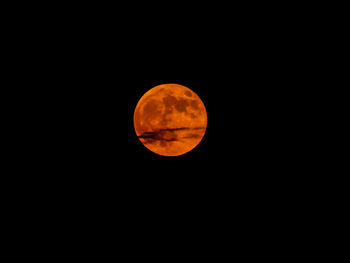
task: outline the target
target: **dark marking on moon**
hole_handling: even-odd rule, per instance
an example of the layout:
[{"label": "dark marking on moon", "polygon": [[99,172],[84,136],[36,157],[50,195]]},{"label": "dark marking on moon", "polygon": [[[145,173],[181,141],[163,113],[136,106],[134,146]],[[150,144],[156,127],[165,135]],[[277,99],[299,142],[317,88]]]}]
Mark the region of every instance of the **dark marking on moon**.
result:
[{"label": "dark marking on moon", "polygon": [[179,140],[177,135],[176,133],[172,131],[162,130],[155,130],[157,131],[148,132],[144,132],[142,135],[138,136],[139,138],[144,139],[146,143],[150,143],[155,141],[159,141],[161,142],[161,146],[164,146],[166,141],[167,142],[177,141]]},{"label": "dark marking on moon", "polygon": [[176,105],[177,101],[177,99],[173,96],[170,95],[165,97],[164,96],[163,101],[166,107],[170,107],[174,105]]},{"label": "dark marking on moon", "polygon": [[188,100],[181,98],[180,98],[175,105],[176,110],[180,112],[187,112],[187,109],[186,109],[189,105],[189,104]]},{"label": "dark marking on moon", "polygon": [[[139,136],[138,137],[142,139],[151,140],[166,141],[170,142],[171,141],[176,141],[180,140],[180,139],[176,133],[177,131],[190,130],[201,130],[206,128],[198,127],[191,128],[189,127],[181,127],[179,128],[172,128],[153,130],[155,131],[144,132]],[[197,135],[196,134],[187,135],[187,136],[183,138],[198,138],[196,137]],[[190,136],[192,137],[187,137]]]},{"label": "dark marking on moon", "polygon": [[163,98],[163,102],[166,108],[174,106],[177,111],[180,112],[187,112],[187,107],[190,106],[189,100],[181,98],[182,97],[178,98],[174,97],[174,96],[169,95]]},{"label": "dark marking on moon", "polygon": [[197,101],[195,100],[190,100],[190,105],[193,109],[198,110],[199,109],[199,105]]},{"label": "dark marking on moon", "polygon": [[190,91],[186,90],[185,93],[185,95],[189,96],[187,97],[192,97],[192,93]]},{"label": "dark marking on moon", "polygon": [[185,138],[192,138],[190,139],[194,138],[195,139],[203,137],[201,136],[203,135],[195,134],[190,134],[183,137],[183,138],[187,139]]}]

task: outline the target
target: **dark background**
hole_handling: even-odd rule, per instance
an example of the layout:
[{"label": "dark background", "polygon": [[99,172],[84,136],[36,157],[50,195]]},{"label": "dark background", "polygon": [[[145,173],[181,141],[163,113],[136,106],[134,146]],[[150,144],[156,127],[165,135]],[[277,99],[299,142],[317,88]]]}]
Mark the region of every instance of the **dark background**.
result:
[{"label": "dark background", "polygon": [[[130,249],[137,241],[145,246],[155,236],[159,241],[173,237],[191,246],[191,240],[212,248],[219,239],[218,246],[225,250],[229,245],[225,240],[239,235],[234,241],[247,249],[252,238],[262,245],[271,234],[271,229],[275,229],[276,240],[285,232],[296,230],[297,224],[289,224],[289,220],[299,221],[293,212],[310,183],[302,176],[306,171],[299,164],[308,160],[299,146],[298,137],[304,130],[293,125],[300,101],[294,100],[304,96],[303,87],[308,84],[301,81],[306,61],[300,59],[299,47],[302,43],[293,38],[293,26],[288,19],[283,20],[286,10],[262,12],[259,6],[238,7],[234,9],[212,8],[188,10],[180,15],[171,8],[166,12],[159,12],[151,8],[155,14],[131,9],[127,13],[122,9],[92,6],[88,12],[80,6],[65,8],[59,13],[57,7],[43,12],[38,16],[32,15],[18,26],[20,39],[13,42],[18,56],[13,61],[24,73],[14,80],[24,82],[23,89],[15,89],[28,106],[21,114],[23,123],[18,136],[23,143],[17,152],[23,160],[13,168],[26,171],[15,177],[17,189],[24,189],[20,203],[23,216],[34,218],[39,225],[48,225],[48,229],[81,239],[112,233],[105,241],[121,234],[124,246]],[[208,128],[202,141],[192,152],[176,157],[162,157],[151,152],[140,143],[133,129],[133,112],[138,101],[145,92],[158,84],[175,83],[187,86],[199,95],[206,107],[208,115]]]},{"label": "dark background", "polygon": [[[298,44],[292,37],[292,26],[287,20],[280,24],[282,14],[277,14],[273,17],[260,13],[258,9],[249,7],[233,14],[227,12],[219,13],[214,17],[203,11],[194,16],[192,11],[185,11],[182,16],[175,16],[176,10],[163,16],[134,13],[129,17],[116,15],[112,12],[88,12],[78,9],[68,9],[62,14],[53,10],[36,17],[31,17],[31,23],[20,23],[22,41],[27,43],[23,48],[20,41],[16,42],[23,62],[19,65],[28,72],[24,79],[33,88],[25,90],[26,94],[34,99],[30,107],[35,109],[30,126],[36,140],[30,140],[35,150],[28,153],[37,161],[27,162],[45,173],[54,174],[64,178],[62,184],[77,186],[82,183],[98,191],[114,192],[113,187],[118,186],[125,191],[133,189],[134,195],[146,196],[153,191],[175,196],[175,192],[182,189],[186,195],[202,195],[206,191],[213,192],[218,195],[231,193],[231,186],[244,193],[247,189],[252,195],[261,196],[266,189],[283,191],[283,187],[275,187],[275,182],[281,180],[288,181],[294,163],[298,158],[291,149],[297,132],[291,123],[298,105],[292,105],[295,94],[299,92],[295,76],[303,73],[300,69],[302,63],[298,61]],[[151,152],[141,144],[135,134],[133,126],[133,112],[138,101],[146,91],[157,85],[165,83],[177,83],[187,86],[197,93],[205,104],[208,114],[208,127],[202,142],[192,151],[184,155],[172,158],[159,156]]]},{"label": "dark background", "polygon": [[[265,12],[261,12],[261,6],[236,6],[235,10],[209,6],[179,8],[174,6],[164,13],[149,7],[145,13],[142,8],[132,9],[125,7],[125,16],[115,12],[115,8],[98,7],[92,12],[91,5],[51,9],[47,7],[47,12],[40,12],[41,16],[29,15],[28,23],[19,23],[20,39],[14,43],[21,59],[20,65],[27,73],[24,78],[32,89],[25,89],[25,94],[34,98],[37,103],[32,103],[42,127],[38,136],[51,136],[44,148],[48,151],[55,151],[56,156],[70,157],[62,162],[92,172],[100,169],[115,172],[115,163],[126,169],[130,163],[137,163],[159,161],[163,164],[184,163],[189,167],[195,167],[197,161],[205,172],[214,169],[232,170],[232,166],[241,169],[256,169],[257,165],[275,167],[271,162],[283,156],[279,153],[290,138],[283,137],[287,130],[293,129],[292,125],[288,128],[288,119],[293,109],[289,106],[296,94],[300,95],[295,76],[304,74],[299,59],[299,43],[293,36],[293,21],[282,18],[289,13],[284,9],[278,13],[264,6]],[[136,103],[146,91],[157,85],[170,82],[182,84],[194,90],[202,99],[208,110],[208,128],[205,136],[199,146],[189,153],[175,158],[166,158],[155,155],[140,144],[133,131],[132,116]]]},{"label": "dark background", "polygon": [[[122,200],[127,209],[134,206],[156,213],[167,213],[175,209],[184,209],[190,213],[199,209],[203,212],[209,209],[224,211],[234,204],[242,208],[262,202],[280,202],[279,197],[292,189],[293,157],[289,124],[285,120],[289,118],[286,106],[289,102],[288,92],[291,87],[291,78],[279,62],[284,53],[262,43],[256,44],[260,37],[248,37],[242,32],[227,39],[216,38],[207,42],[179,34],[159,34],[139,40],[131,39],[132,45],[118,46],[120,37],[115,37],[110,41],[92,41],[86,46],[85,38],[77,37],[76,48],[68,47],[58,54],[54,51],[49,53],[50,60],[58,61],[44,78],[52,85],[44,101],[52,111],[42,113],[48,121],[43,133],[45,139],[44,150],[39,154],[45,160],[41,168],[46,172],[53,175],[49,177],[53,187],[68,189],[68,195],[82,195],[103,200],[106,206]],[[166,83],[178,83],[189,87],[198,94],[206,106],[208,114],[208,127],[202,142],[192,151],[184,155],[171,158],[156,155],[144,147],[136,137],[133,126],[133,112],[138,101],[145,92],[154,86]],[[61,50],[61,46],[53,45],[54,49]]]}]

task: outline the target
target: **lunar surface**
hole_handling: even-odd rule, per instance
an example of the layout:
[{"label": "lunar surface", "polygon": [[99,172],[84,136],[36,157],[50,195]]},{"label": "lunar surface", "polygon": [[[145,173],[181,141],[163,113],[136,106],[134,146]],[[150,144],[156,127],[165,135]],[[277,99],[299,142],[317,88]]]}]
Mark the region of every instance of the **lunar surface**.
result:
[{"label": "lunar surface", "polygon": [[190,151],[197,146],[202,139],[205,133],[207,125],[207,113],[204,105],[198,95],[188,88],[184,86],[176,84],[162,84],[151,89],[143,95],[136,106],[134,114],[134,127],[137,135],[142,144],[154,153],[165,156],[176,156],[181,155]]}]

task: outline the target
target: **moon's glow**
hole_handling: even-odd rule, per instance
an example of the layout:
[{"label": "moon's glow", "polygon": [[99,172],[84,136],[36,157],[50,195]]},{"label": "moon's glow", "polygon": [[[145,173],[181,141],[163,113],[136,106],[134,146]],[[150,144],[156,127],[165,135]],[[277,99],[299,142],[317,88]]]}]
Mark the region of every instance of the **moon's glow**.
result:
[{"label": "moon's glow", "polygon": [[166,156],[174,156],[181,155],[193,149],[202,139],[205,133],[207,125],[207,113],[204,105],[200,98],[191,90],[184,86],[176,84],[164,84],[155,87],[146,92],[139,101],[135,108],[134,117],[134,125],[136,133],[138,137],[145,147],[158,154]]}]

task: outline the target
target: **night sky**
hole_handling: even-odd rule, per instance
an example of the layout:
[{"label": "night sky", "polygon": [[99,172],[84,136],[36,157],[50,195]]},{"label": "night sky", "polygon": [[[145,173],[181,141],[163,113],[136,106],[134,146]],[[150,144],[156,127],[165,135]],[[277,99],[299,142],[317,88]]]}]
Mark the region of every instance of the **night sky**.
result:
[{"label": "night sky", "polygon": [[[13,33],[3,41],[13,43],[14,50],[4,50],[13,65],[18,68],[10,82],[16,102],[22,106],[13,122],[20,124],[13,139],[3,138],[10,143],[16,157],[2,177],[12,180],[13,184],[3,183],[5,203],[12,211],[3,213],[8,220],[15,222],[15,226],[3,225],[12,232],[10,236],[26,246],[34,244],[33,254],[48,250],[41,243],[56,249],[51,255],[62,255],[62,251],[76,252],[78,257],[96,252],[99,262],[104,254],[118,260],[123,251],[128,259],[136,254],[145,259],[163,252],[172,258],[180,251],[191,250],[195,259],[201,256],[214,262],[222,262],[218,256],[227,254],[236,260],[237,250],[245,260],[253,255],[263,259],[285,248],[296,250],[300,247],[309,248],[309,244],[299,245],[304,238],[300,225],[308,228],[320,220],[307,221],[307,214],[317,203],[320,195],[307,195],[315,188],[316,174],[313,167],[303,168],[312,158],[310,139],[314,138],[306,126],[317,112],[317,108],[304,117],[302,102],[308,102],[306,91],[313,84],[313,80],[303,81],[312,68],[305,61],[305,39],[318,25],[315,19],[308,27],[294,28],[304,7],[295,7],[290,16],[285,14],[293,7],[264,3],[219,3],[205,2],[192,5],[188,2],[182,6],[176,2],[150,4],[147,0],[143,3],[129,2],[97,3],[46,5],[29,3],[33,11],[18,3],[4,24]],[[175,157],[159,156],[142,146],[134,130],[133,115],[137,103],[144,93],[155,86],[166,83],[176,83],[192,89],[203,101],[208,115],[207,130],[200,144],[188,153]],[[298,240],[291,245],[282,242],[294,235]],[[18,110],[16,104],[5,108],[4,112]],[[161,138],[162,134],[143,134],[144,137]],[[10,239],[9,244],[20,251]],[[23,99],[23,104],[17,102],[17,97]],[[305,36],[298,37],[302,28]],[[294,250],[285,255],[294,255]],[[314,7],[308,12],[315,13]],[[4,152],[11,157],[13,153]]]}]

